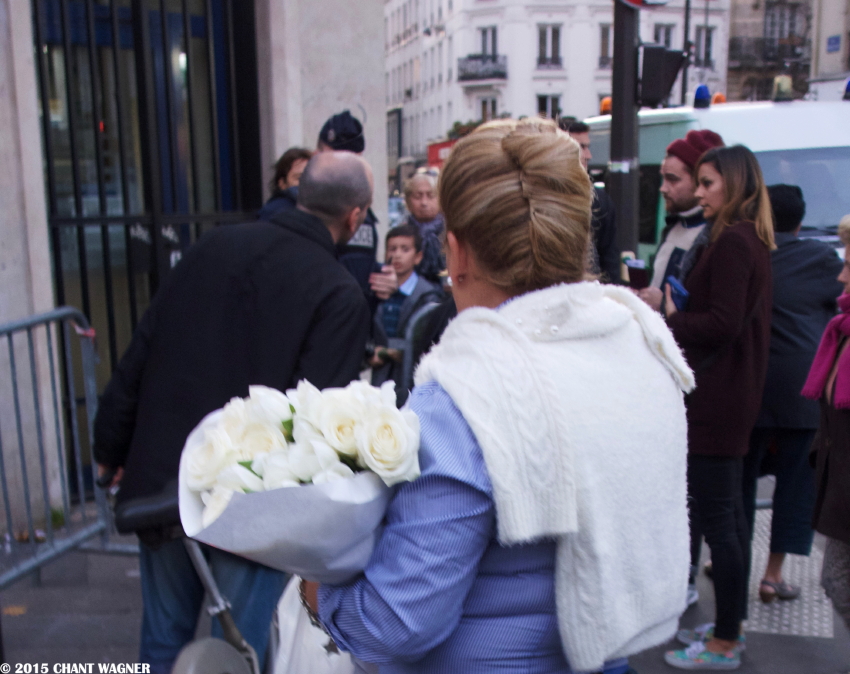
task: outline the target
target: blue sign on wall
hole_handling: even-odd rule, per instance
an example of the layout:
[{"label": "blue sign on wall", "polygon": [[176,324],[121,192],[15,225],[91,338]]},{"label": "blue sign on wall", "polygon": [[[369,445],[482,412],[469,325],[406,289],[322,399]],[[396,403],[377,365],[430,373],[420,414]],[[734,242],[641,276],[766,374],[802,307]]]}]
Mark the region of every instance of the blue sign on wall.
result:
[{"label": "blue sign on wall", "polygon": [[827,36],[827,45],[826,49],[827,53],[832,53],[840,51],[840,44],[841,36],[839,35]]}]

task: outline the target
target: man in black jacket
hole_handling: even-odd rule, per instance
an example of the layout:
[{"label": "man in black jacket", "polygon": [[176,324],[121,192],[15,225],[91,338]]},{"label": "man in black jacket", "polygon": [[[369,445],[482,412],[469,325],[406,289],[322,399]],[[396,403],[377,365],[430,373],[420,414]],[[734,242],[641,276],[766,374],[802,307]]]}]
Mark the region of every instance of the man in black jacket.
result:
[{"label": "man in black jacket", "polygon": [[[594,248],[593,272],[600,274],[602,282],[618,283],[620,279],[620,263],[619,252],[616,241],[616,222],[613,202],[604,190],[594,185],[594,196],[592,220],[592,236]],[[560,125],[580,146],[580,160],[586,171],[592,156],[590,149],[590,128],[586,123],[569,118],[563,118]]]},{"label": "man in black jacket", "polygon": [[[357,377],[370,327],[368,306],[359,285],[336,259],[335,245],[350,238],[362,223],[371,202],[372,174],[364,160],[345,151],[315,155],[302,175],[297,208],[274,215],[271,221],[221,227],[205,235],[170,273],[142,320],[103,395],[95,424],[94,455],[102,470],[118,470],[118,503],[159,493],[176,480],[181,450],[188,434],[206,414],[224,405],[231,397],[248,395],[248,385],[261,384],[285,391],[304,378],[319,387],[342,386]],[[171,520],[138,532],[144,609],[140,661],[151,665],[151,673],[168,672],[181,647],[192,639],[204,592],[182,545],[179,521]],[[286,575],[217,550],[206,549],[216,579],[232,606],[237,625],[263,662],[271,617],[284,585]]]}]

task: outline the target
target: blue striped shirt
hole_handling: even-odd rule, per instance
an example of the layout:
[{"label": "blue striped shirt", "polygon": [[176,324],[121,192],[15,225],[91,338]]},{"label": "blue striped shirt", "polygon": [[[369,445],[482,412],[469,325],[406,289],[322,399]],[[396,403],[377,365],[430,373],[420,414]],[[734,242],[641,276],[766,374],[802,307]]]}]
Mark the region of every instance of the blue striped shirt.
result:
[{"label": "blue striped shirt", "polygon": [[[415,388],[409,402],[421,421],[420,479],[399,486],[389,506],[383,534],[363,575],[343,586],[322,586],[319,591],[320,617],[339,646],[367,662],[378,664],[382,674],[444,673],[485,674],[504,672],[531,674],[570,674],[558,632],[554,587],[555,544],[551,541],[503,548],[496,539],[495,509],[490,480],[477,439],[447,393],[436,382]],[[605,674],[622,674],[628,669],[625,659],[606,664]]]}]

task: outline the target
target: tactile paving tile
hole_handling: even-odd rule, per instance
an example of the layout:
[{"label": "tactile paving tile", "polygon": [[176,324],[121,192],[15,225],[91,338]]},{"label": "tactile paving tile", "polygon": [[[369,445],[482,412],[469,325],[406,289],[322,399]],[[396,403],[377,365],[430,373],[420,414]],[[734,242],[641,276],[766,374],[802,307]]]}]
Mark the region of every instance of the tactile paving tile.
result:
[{"label": "tactile paving tile", "polygon": [[757,510],[752,552],[752,569],[749,588],[749,617],[745,624],[745,631],[752,632],[828,638],[833,638],[833,608],[819,583],[823,557],[823,552],[814,545],[809,557],[788,554],[783,567],[783,576],[785,581],[802,588],[798,599],[784,601],[776,600],[767,604],[761,601],[758,594],[759,584],[766,566],[769,551],[771,510]]}]

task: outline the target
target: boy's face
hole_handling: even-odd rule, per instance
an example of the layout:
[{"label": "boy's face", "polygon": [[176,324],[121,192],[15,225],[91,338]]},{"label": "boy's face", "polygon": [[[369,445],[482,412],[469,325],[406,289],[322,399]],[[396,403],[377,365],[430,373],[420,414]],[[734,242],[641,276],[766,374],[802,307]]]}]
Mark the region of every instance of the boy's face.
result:
[{"label": "boy's face", "polygon": [[422,251],[416,251],[414,236],[397,236],[390,238],[387,242],[387,261],[394,269],[398,277],[406,279],[413,270],[415,266],[421,262],[423,254]]}]

